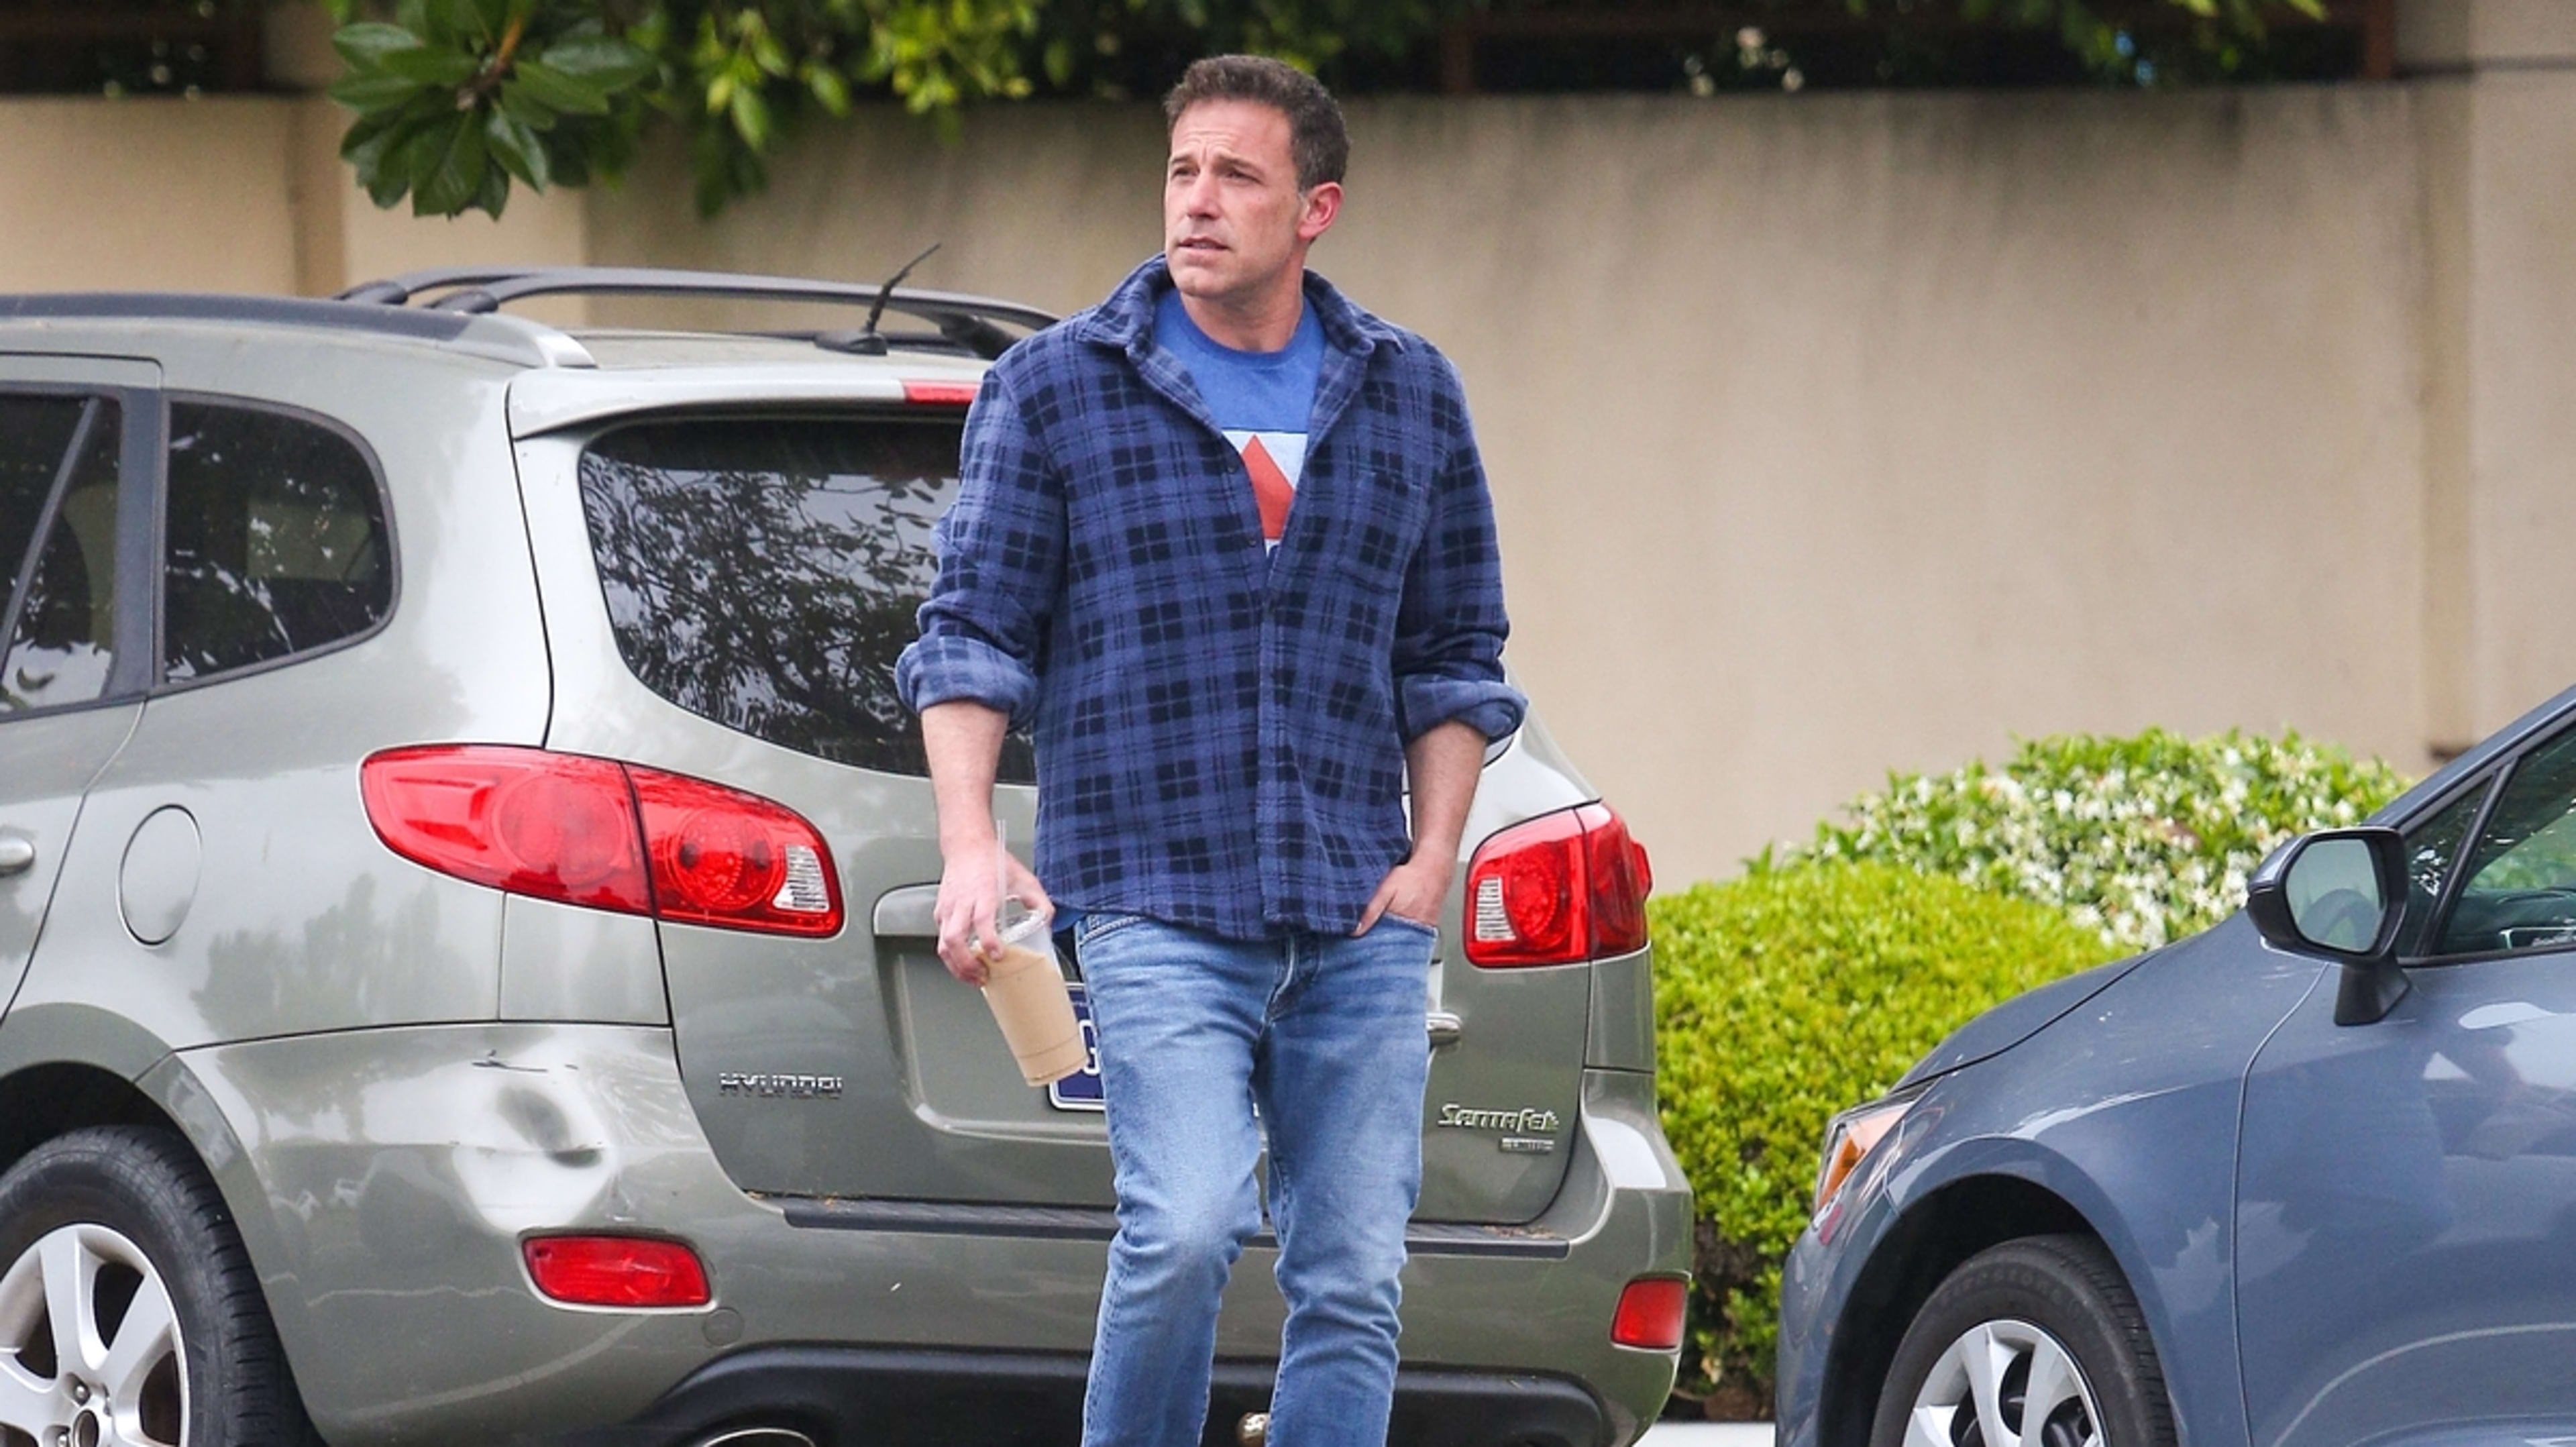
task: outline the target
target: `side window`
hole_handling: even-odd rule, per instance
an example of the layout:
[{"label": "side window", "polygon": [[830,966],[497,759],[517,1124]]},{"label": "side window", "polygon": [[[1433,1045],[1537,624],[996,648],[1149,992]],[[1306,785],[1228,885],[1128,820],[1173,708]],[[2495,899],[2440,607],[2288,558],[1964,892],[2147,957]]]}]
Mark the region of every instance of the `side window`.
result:
[{"label": "side window", "polygon": [[92,701],[106,694],[113,657],[117,600],[116,543],[122,410],[112,402],[93,403],[84,430],[80,430],[71,469],[18,601],[5,656],[0,659],[0,714]]},{"label": "side window", "polygon": [[309,651],[363,632],[387,615],[392,603],[390,545],[375,471],[350,439],[316,422],[276,412],[202,402],[172,403],[166,531],[163,671],[171,682],[200,679]]},{"label": "side window", "polygon": [[59,478],[63,459],[86,403],[75,397],[0,396],[0,617],[7,613],[10,596],[25,568],[46,505]]},{"label": "side window", "polygon": [[2424,953],[2435,909],[2457,861],[2464,838],[2492,784],[2492,776],[2484,783],[2466,791],[2404,837],[2402,851],[2407,862],[2408,886],[2405,917],[2399,936],[2401,954],[2414,955]]},{"label": "side window", "polygon": [[2510,775],[2464,866],[2463,882],[2448,918],[2443,922],[2436,952],[2443,954],[2535,950],[2576,946],[2576,732],[2571,730],[2525,756]]}]

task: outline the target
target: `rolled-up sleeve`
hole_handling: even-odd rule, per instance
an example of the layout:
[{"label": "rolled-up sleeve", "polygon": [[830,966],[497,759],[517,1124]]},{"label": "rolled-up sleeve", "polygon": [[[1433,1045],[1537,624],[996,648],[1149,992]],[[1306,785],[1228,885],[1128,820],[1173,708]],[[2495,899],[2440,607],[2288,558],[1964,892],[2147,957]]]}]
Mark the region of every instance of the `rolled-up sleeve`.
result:
[{"label": "rolled-up sleeve", "polygon": [[1005,366],[988,372],[965,424],[958,495],[934,533],[940,562],[930,595],[918,611],[920,637],[897,660],[898,697],[915,713],[944,702],[971,700],[1008,714],[1016,727],[1028,725],[1038,703],[1043,646],[1060,586],[1066,541],[1062,489],[1011,388]]},{"label": "rolled-up sleeve", "polygon": [[1444,358],[1437,361],[1442,383],[1434,398],[1435,422],[1446,438],[1445,458],[1433,482],[1425,533],[1409,568],[1398,616],[1393,658],[1400,732],[1408,743],[1441,723],[1455,720],[1470,724],[1491,741],[1518,730],[1527,708],[1525,698],[1505,681],[1500,658],[1508,630],[1492,504],[1461,387]]}]

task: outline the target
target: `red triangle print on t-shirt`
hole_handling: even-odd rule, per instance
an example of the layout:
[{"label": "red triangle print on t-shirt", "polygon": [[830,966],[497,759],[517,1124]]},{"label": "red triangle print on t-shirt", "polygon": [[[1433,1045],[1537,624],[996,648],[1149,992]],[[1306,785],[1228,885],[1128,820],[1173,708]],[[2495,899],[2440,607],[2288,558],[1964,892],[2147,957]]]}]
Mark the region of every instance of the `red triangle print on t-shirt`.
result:
[{"label": "red triangle print on t-shirt", "polygon": [[1243,447],[1243,458],[1252,479],[1265,540],[1274,544],[1281,540],[1295,489],[1257,435],[1250,438]]}]

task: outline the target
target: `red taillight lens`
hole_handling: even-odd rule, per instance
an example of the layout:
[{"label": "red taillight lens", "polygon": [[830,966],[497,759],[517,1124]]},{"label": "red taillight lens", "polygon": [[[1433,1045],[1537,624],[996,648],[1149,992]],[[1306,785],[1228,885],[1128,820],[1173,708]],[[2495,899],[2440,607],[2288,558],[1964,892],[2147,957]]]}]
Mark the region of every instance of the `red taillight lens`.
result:
[{"label": "red taillight lens", "polygon": [[1598,803],[1535,818],[1495,834],[1476,851],[1468,871],[1466,955],[1475,964],[1494,967],[1574,963],[1643,948],[1647,938],[1644,902],[1652,887],[1645,857],[1615,813]]},{"label": "red taillight lens", "polygon": [[1612,1339],[1616,1345],[1655,1350],[1671,1350],[1679,1347],[1684,1333],[1688,1288],[1687,1280],[1672,1278],[1649,1278],[1632,1281],[1624,1290],[1618,1302],[1612,1328]]},{"label": "red taillight lens", "polygon": [[370,822],[393,851],[444,873],[514,893],[625,912],[650,913],[651,902],[629,786],[623,769],[609,761],[499,746],[399,748],[371,756],[361,768],[361,790]]},{"label": "red taillight lens", "polygon": [[394,852],[445,874],[532,897],[692,923],[805,936],[830,936],[841,928],[843,911],[827,848],[814,826],[781,805],[725,786],[605,760],[508,745],[406,747],[373,755],[361,767],[361,791],[372,826]]},{"label": "red taillight lens", "polygon": [[1590,935],[1583,905],[1584,876],[1583,831],[1575,810],[1542,816],[1498,833],[1477,850],[1468,872],[1466,954],[1481,966],[1566,963],[1585,959]]},{"label": "red taillight lens", "polygon": [[692,1249],[683,1243],[661,1239],[613,1236],[555,1236],[529,1239],[522,1249],[531,1278],[540,1292],[553,1300],[582,1305],[629,1308],[702,1307],[712,1299],[703,1266]]},{"label": "red taillight lens", "polygon": [[657,910],[665,919],[818,936],[837,932],[841,914],[836,882],[827,866],[828,852],[817,830],[794,812],[760,797],[693,779],[630,766],[648,845]]},{"label": "red taillight lens", "polygon": [[915,405],[969,406],[976,400],[980,384],[969,382],[906,380],[903,384],[905,400]]},{"label": "red taillight lens", "polygon": [[1592,910],[1592,942],[1595,955],[1627,954],[1644,947],[1648,935],[1644,904],[1651,887],[1641,848],[1632,841],[1623,822],[1609,810],[1598,805],[1586,807],[1599,817],[1586,820],[1585,841]]}]

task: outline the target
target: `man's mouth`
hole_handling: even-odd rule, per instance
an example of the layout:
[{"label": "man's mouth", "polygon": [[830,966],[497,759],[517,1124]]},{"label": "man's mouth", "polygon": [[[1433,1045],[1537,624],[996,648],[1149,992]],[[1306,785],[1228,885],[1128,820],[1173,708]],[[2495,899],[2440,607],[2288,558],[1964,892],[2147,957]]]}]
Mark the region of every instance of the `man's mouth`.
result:
[{"label": "man's mouth", "polygon": [[1210,237],[1185,237],[1175,243],[1172,249],[1181,250],[1220,251],[1226,249],[1222,243]]}]

